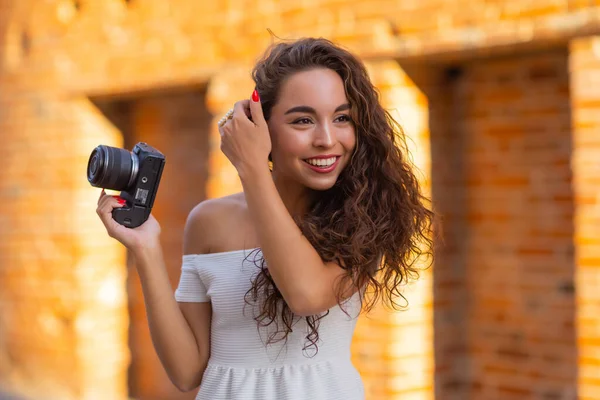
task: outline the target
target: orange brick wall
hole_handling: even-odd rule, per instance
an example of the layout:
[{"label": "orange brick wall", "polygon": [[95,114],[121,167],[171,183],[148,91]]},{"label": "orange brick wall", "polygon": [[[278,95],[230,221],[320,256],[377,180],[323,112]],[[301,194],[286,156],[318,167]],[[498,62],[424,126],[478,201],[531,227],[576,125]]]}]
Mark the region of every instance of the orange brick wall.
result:
[{"label": "orange brick wall", "polygon": [[573,171],[573,195],[577,206],[574,215],[575,272],[577,310],[576,319],[579,369],[578,373],[579,393],[582,400],[600,399],[600,290],[600,213],[599,202],[600,190],[598,154],[600,147],[600,92],[598,88],[600,65],[600,36],[574,40],[570,46],[570,76],[572,117],[572,141],[573,151],[571,164]]},{"label": "orange brick wall", "polygon": [[120,395],[126,391],[126,382],[123,378],[129,358],[127,346],[127,298],[123,289],[126,282],[125,253],[100,231],[92,212],[99,192],[91,190],[85,179],[85,167],[90,150],[99,143],[122,147],[119,132],[104,120],[95,108],[83,98],[75,98],[68,102],[52,93],[20,90],[0,95],[3,111],[0,126],[8,154],[1,175],[2,260],[0,270],[0,369],[3,389],[18,389],[20,393],[38,398],[42,395],[55,399],[100,398],[98,394]]},{"label": "orange brick wall", "polygon": [[403,64],[403,68],[427,97],[429,121],[431,156],[431,192],[435,202],[435,209],[442,223],[436,246],[435,263],[433,270],[433,313],[435,361],[435,397],[451,400],[460,400],[469,398],[466,391],[469,379],[469,361],[467,352],[468,340],[468,293],[466,289],[466,251],[463,241],[466,235],[468,227],[463,216],[465,200],[461,178],[468,167],[463,163],[461,134],[456,119],[454,107],[461,103],[456,99],[457,92],[451,89],[454,82],[456,69],[442,64],[430,66]]},{"label": "orange brick wall", "polygon": [[462,176],[455,176],[461,186],[462,212],[455,216],[467,225],[459,244],[463,250],[465,288],[468,294],[467,323],[468,393],[473,398],[496,399],[529,398],[572,398],[576,392],[577,365],[574,315],[573,204],[570,164],[571,143],[570,130],[569,87],[566,50],[466,64],[453,84],[454,98],[455,139],[460,141],[464,170]]},{"label": "orange brick wall", "polygon": [[573,398],[577,389],[577,374],[573,245],[572,241],[574,200],[571,190],[570,158],[571,154],[568,59],[567,49],[499,57],[466,59],[461,62],[431,64],[427,66],[406,64],[404,68],[429,99],[432,155],[432,189],[437,209],[443,221],[443,241],[439,241],[434,276],[434,305],[436,377],[436,394],[443,399]]},{"label": "orange brick wall", "polygon": [[[184,216],[194,202],[240,189],[235,172],[219,152],[214,119],[253,89],[247,74],[254,59],[270,41],[266,27],[282,37],[321,34],[346,45],[369,61],[390,107],[395,107],[420,147],[416,154],[440,211],[446,214],[446,247],[441,248],[431,283],[426,277],[410,299],[415,308],[402,314],[376,314],[372,320],[361,320],[353,353],[372,399],[429,399],[434,393],[432,372],[435,364],[435,393],[438,398],[569,398],[576,389],[586,399],[599,398],[596,322],[599,308],[593,293],[599,274],[595,255],[596,185],[593,178],[594,86],[598,40],[576,39],[567,51],[546,51],[549,46],[566,49],[572,37],[600,33],[598,2],[517,0],[499,2],[426,0],[418,2],[393,1],[323,0],[312,4],[239,0],[225,2],[89,0],[0,0],[0,128],[5,152],[0,177],[0,330],[0,387],[58,399],[124,399],[129,391],[146,399],[173,395],[149,344],[134,274],[128,282],[126,252],[106,236],[93,211],[97,196],[83,176],[90,150],[99,143],[117,146],[129,145],[138,137],[152,137],[172,154],[182,154],[169,143],[173,130],[181,131],[172,103],[191,101],[187,94],[175,100],[151,94],[160,89],[185,88],[186,93],[201,91],[200,117],[187,126],[201,126],[202,135],[185,134],[186,145],[197,146],[208,159],[207,170],[187,170],[182,176],[200,173],[199,185],[179,198],[167,185],[181,185],[180,177],[169,175],[156,208],[169,232],[178,232]],[[99,109],[87,99],[130,99],[136,98],[136,123],[121,131]],[[178,262],[179,236],[169,233],[167,255],[174,280]],[[459,65],[464,73],[449,80],[441,64]],[[489,160],[512,159],[511,169],[493,170]],[[544,134],[535,135],[529,127],[544,122]],[[404,354],[412,344],[421,343],[412,358]],[[384,346],[367,346],[381,337],[387,338]],[[430,133],[431,175],[426,141]],[[132,360],[131,379],[127,380],[128,361]],[[483,201],[498,194],[503,201]],[[564,112],[571,104],[573,120]],[[402,69],[387,63],[399,60]]]}]

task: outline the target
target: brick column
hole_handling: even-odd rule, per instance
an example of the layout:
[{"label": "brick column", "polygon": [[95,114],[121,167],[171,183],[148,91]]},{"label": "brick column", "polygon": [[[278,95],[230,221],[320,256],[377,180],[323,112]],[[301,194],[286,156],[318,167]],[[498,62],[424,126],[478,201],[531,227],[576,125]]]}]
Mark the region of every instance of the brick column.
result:
[{"label": "brick column", "polygon": [[[353,343],[353,361],[364,379],[368,400],[416,399],[420,400],[433,399],[433,380],[434,366],[433,343],[432,277],[431,269],[422,272],[420,281],[406,287],[404,293],[408,301],[408,310],[395,312],[379,306],[371,314],[360,317]],[[368,62],[367,67],[374,83],[380,91],[382,103],[402,126],[407,136],[412,158],[418,167],[426,193],[430,193],[430,161],[427,99],[409,78],[395,61]]]},{"label": "brick column", "polygon": [[4,162],[0,174],[0,367],[0,387],[33,398],[75,400],[110,399],[121,400],[127,398],[127,367],[130,355],[127,346],[128,318],[125,285],[126,276],[124,247],[108,237],[94,210],[101,189],[92,188],[86,180],[86,167],[91,150],[98,144],[122,146],[122,136],[84,97],[66,100],[44,91],[28,92],[18,87],[0,84],[0,104],[6,105],[0,116],[0,131],[4,137]]},{"label": "brick column", "polygon": [[586,38],[576,39],[570,43],[570,74],[573,148],[572,163],[575,206],[574,225],[574,239],[575,247],[577,314],[576,318],[578,341],[578,362],[579,366],[578,383],[579,399],[590,400],[600,398],[600,311],[600,181],[598,177],[600,168],[600,36]]}]

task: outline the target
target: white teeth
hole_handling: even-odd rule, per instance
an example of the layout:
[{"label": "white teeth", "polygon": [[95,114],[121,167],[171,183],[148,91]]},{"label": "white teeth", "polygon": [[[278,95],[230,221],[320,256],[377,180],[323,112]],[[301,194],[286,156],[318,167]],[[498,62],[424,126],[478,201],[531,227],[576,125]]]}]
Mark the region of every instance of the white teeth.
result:
[{"label": "white teeth", "polygon": [[332,158],[324,159],[307,159],[306,162],[314,166],[323,167],[328,167],[334,164],[336,160],[336,157],[330,157]]}]

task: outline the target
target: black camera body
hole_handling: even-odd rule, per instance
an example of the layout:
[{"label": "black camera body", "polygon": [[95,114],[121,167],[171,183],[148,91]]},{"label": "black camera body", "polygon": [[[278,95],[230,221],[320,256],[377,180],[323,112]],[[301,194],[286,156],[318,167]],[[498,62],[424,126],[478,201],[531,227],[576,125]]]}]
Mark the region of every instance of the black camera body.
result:
[{"label": "black camera body", "polygon": [[160,182],[165,163],[165,156],[159,151],[143,142],[139,142],[134,147],[132,151],[103,145],[97,146],[92,152],[88,161],[87,174],[88,180],[92,186],[101,188],[121,191],[120,197],[127,201],[122,208],[115,208],[112,213],[113,219],[122,225],[131,228],[138,227],[147,220],[151,212]]}]

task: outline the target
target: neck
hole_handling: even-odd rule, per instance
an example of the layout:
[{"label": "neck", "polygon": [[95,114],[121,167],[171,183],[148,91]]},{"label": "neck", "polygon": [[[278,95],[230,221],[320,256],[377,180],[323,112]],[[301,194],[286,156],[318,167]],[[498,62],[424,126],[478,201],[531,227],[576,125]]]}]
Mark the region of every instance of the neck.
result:
[{"label": "neck", "polygon": [[281,198],[289,213],[294,217],[304,214],[307,210],[311,199],[311,190],[297,183],[284,178],[278,175],[274,170],[272,174],[273,180]]}]

